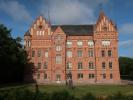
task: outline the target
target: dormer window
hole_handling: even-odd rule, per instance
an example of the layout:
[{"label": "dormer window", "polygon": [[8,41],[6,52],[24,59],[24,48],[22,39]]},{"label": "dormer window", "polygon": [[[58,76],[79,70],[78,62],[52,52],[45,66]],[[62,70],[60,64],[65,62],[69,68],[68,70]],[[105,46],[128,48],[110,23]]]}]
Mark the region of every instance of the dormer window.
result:
[{"label": "dormer window", "polygon": [[42,25],[41,26],[40,24],[39,29],[42,29]]}]

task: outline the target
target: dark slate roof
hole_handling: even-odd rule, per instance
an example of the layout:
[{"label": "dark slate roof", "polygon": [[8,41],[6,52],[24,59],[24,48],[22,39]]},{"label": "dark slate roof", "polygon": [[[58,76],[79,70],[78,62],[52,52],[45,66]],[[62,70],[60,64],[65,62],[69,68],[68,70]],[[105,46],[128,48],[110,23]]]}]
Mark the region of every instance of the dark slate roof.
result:
[{"label": "dark slate roof", "polygon": [[29,30],[23,35],[26,36],[30,36],[30,34]]},{"label": "dark slate roof", "polygon": [[[94,25],[53,25],[52,24],[51,29],[53,32],[58,28],[56,27],[60,26],[66,35],[71,36],[83,36],[92,35],[94,30]],[[24,36],[29,36],[30,35],[29,31],[27,31]]]},{"label": "dark slate roof", "polygon": [[93,31],[94,25],[52,25],[51,29],[52,27],[52,31],[55,31],[58,26],[60,26],[66,35],[71,36],[81,36],[92,35],[93,33]]}]

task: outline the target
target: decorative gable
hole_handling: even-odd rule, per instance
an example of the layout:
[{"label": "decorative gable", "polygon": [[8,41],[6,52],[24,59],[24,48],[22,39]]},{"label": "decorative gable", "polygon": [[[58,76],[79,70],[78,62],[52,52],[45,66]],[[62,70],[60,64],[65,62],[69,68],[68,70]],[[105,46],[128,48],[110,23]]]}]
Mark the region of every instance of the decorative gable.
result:
[{"label": "decorative gable", "polygon": [[100,14],[99,18],[95,26],[95,30],[96,32],[100,32],[103,31],[101,32],[112,31],[117,31],[116,25],[111,21],[113,20],[109,20],[105,15],[103,11],[101,11]]},{"label": "decorative gable", "polygon": [[45,20],[47,19],[45,19],[41,16],[40,15],[32,25],[30,29],[30,33],[33,37],[33,35],[36,36],[41,36],[50,35],[50,26],[48,22]]}]

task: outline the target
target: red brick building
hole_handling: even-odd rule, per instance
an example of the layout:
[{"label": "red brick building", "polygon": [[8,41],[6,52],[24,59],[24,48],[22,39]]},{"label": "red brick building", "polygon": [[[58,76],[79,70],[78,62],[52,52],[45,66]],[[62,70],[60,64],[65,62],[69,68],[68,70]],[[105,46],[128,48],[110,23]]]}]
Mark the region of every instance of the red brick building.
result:
[{"label": "red brick building", "polygon": [[74,84],[79,83],[87,84],[90,83],[119,83],[120,81],[119,67],[118,58],[118,33],[116,25],[109,19],[107,18],[103,12],[101,12],[97,21],[96,24],[90,25],[50,25],[46,20],[46,19],[41,16],[39,16],[36,20],[31,26],[24,36],[24,41],[25,41],[24,45],[30,59],[30,62],[33,62],[34,66],[34,71],[30,74],[32,74],[32,78],[38,82],[39,83],[65,83],[68,79],[72,78]]}]

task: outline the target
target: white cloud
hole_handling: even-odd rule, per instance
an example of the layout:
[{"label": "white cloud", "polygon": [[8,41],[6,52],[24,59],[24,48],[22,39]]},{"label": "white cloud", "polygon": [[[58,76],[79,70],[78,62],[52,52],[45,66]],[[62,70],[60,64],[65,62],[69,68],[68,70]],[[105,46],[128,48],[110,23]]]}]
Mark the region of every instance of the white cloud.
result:
[{"label": "white cloud", "polygon": [[120,29],[120,33],[125,34],[133,34],[133,23],[125,23],[127,24],[123,24],[120,28],[119,31]]},{"label": "white cloud", "polygon": [[[96,20],[95,13],[94,15],[95,9],[98,5],[99,6],[100,3],[107,3],[108,0],[93,0],[95,1],[89,0],[83,0],[85,1],[79,0],[49,0],[49,4],[50,16],[52,24],[81,24],[94,23]],[[46,6],[42,5],[47,2],[45,1],[47,0],[44,0],[44,3],[42,3],[40,10],[42,14],[47,15],[47,10]]]},{"label": "white cloud", "polygon": [[25,20],[28,21],[26,20],[31,20],[32,19],[30,15],[25,6],[21,4],[17,1],[13,1],[15,0],[11,1],[4,1],[0,2],[0,11],[3,11],[4,12],[13,18],[14,21],[20,21],[21,22]]}]

